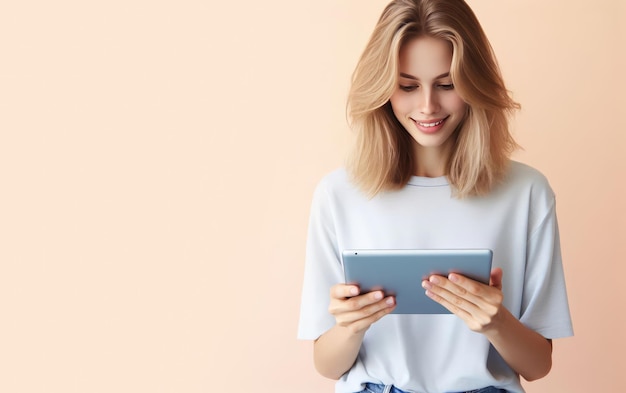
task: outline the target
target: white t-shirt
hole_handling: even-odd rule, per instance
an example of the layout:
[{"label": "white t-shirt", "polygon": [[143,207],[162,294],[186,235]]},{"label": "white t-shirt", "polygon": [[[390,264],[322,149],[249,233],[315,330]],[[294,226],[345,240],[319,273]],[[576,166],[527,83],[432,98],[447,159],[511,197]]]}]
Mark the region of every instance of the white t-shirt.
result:
[{"label": "white t-shirt", "polygon": [[[524,324],[547,338],[567,337],[573,334],[562,265],[554,194],[544,176],[533,168],[513,161],[506,178],[486,196],[460,199],[451,196],[451,189],[445,177],[434,178],[414,177],[401,190],[382,193],[369,200],[351,183],[345,170],[341,169],[326,176],[317,187],[312,201],[298,335],[299,339],[313,340],[335,325],[334,317],[328,313],[330,287],[344,281],[340,252],[345,249],[416,249],[487,248],[493,250],[493,266],[503,268],[504,306]],[[470,390],[492,385],[513,392],[524,392],[518,376],[503,360],[483,335],[470,330],[461,319],[453,315],[408,315],[390,314],[373,324],[366,333],[356,363],[336,384],[337,393],[358,392],[366,382],[390,384],[409,392],[441,393]]]}]

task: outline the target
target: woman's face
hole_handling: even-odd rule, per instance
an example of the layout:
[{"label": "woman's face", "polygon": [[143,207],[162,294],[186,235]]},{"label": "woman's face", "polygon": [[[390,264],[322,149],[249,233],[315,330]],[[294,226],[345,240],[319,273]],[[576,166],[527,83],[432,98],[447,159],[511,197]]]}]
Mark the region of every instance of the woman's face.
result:
[{"label": "woman's face", "polygon": [[394,114],[400,122],[413,138],[416,143],[416,151],[421,152],[427,149],[437,154],[449,154],[453,141],[451,136],[466,114],[466,104],[460,96],[455,91],[450,75],[452,52],[450,44],[446,41],[430,37],[418,37],[407,42],[401,49],[399,57],[399,85],[390,99]]}]

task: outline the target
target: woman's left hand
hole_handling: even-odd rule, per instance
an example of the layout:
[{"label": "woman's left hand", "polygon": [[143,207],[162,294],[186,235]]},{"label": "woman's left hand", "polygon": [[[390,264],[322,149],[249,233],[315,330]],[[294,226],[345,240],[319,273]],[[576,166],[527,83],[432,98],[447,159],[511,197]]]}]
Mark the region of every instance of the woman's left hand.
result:
[{"label": "woman's left hand", "polygon": [[490,284],[486,285],[455,273],[451,273],[448,278],[437,275],[430,276],[428,280],[422,281],[422,286],[426,291],[427,296],[440,304],[463,320],[472,331],[483,333],[495,328],[503,315],[502,269],[497,268],[492,270],[490,278]]}]

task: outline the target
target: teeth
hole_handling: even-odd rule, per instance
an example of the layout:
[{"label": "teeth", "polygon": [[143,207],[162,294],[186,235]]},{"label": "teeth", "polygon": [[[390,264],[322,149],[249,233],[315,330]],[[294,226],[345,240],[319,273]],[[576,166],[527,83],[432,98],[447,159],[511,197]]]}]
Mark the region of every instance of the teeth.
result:
[{"label": "teeth", "polygon": [[440,121],[432,123],[417,123],[421,126],[426,127],[433,127],[438,125],[442,123],[443,121],[444,120],[440,120]]}]

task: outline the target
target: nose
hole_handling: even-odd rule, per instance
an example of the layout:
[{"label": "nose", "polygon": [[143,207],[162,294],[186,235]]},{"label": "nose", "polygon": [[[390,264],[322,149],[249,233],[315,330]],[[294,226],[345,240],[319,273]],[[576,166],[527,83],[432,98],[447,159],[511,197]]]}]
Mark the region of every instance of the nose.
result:
[{"label": "nose", "polygon": [[425,88],[421,90],[419,106],[419,109],[422,114],[428,115],[438,113],[440,109],[439,101],[435,91],[430,88]]}]

